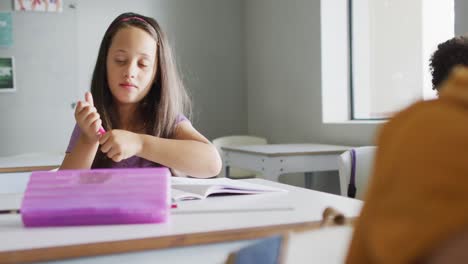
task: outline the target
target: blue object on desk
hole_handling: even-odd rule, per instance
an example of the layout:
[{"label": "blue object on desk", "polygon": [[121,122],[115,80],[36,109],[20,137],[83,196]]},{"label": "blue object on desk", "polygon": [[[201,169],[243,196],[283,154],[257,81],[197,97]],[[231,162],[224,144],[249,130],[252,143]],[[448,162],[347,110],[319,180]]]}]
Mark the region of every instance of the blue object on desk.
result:
[{"label": "blue object on desk", "polygon": [[278,235],[261,240],[253,244],[243,248],[238,251],[235,256],[234,264],[275,264],[279,263],[280,251],[283,240],[282,236]]}]

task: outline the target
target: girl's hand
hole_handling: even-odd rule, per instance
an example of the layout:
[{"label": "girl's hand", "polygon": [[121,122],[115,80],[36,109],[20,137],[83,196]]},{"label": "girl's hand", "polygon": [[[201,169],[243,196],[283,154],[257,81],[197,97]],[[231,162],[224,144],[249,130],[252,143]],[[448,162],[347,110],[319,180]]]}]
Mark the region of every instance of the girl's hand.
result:
[{"label": "girl's hand", "polygon": [[124,130],[115,129],[107,132],[99,138],[99,143],[101,146],[101,151],[107,155],[107,157],[111,159],[115,162],[119,162],[124,159],[137,155],[142,150],[143,141],[141,135],[131,132]]},{"label": "girl's hand", "polygon": [[85,92],[85,102],[78,101],[75,111],[75,118],[77,123],[80,128],[82,133],[81,135],[85,142],[90,144],[98,142],[98,131],[102,124],[100,117],[94,105],[92,96],[90,92]]}]

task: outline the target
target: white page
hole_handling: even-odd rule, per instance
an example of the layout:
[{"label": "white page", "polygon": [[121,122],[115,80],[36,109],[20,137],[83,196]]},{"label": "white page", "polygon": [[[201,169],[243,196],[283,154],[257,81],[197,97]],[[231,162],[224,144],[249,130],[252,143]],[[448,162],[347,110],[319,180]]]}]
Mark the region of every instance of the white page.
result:
[{"label": "white page", "polygon": [[226,178],[200,179],[176,177],[171,177],[172,189],[172,198],[176,201],[196,199],[203,199],[212,194],[254,194],[272,192],[287,192],[281,189],[247,182],[233,180]]},{"label": "white page", "polygon": [[201,179],[178,177],[172,177],[171,180],[172,186],[183,185],[196,185],[213,186],[226,187],[239,190],[262,191],[285,191],[285,190],[278,188],[257,184],[252,183],[238,180],[234,180],[226,178]]},{"label": "white page", "polygon": [[187,192],[173,188],[171,190],[171,196],[174,201],[190,200],[197,199],[202,199],[205,198],[201,195],[199,195],[192,193]]}]

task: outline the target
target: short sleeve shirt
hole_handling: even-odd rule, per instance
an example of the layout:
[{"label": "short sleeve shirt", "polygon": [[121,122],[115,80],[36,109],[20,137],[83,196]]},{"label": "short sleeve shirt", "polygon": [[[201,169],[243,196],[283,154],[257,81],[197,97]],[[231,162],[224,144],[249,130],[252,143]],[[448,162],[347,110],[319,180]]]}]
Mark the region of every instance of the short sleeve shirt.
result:
[{"label": "short sleeve shirt", "polygon": [[[162,166],[158,164],[149,160],[147,160],[137,156],[133,156],[119,162],[111,162],[111,168],[137,168],[154,167],[158,167]],[[65,153],[71,153],[77,142],[80,136],[81,132],[79,125],[75,124],[68,146]],[[179,115],[176,121],[176,125],[183,121],[190,121],[183,115]]]}]

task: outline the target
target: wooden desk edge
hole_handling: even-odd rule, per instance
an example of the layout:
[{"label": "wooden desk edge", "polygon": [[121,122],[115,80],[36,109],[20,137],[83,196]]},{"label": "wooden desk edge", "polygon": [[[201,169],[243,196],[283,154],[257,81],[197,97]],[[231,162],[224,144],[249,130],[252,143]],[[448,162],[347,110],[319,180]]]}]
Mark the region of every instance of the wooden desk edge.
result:
[{"label": "wooden desk edge", "polygon": [[[112,254],[171,248],[222,242],[256,239],[274,235],[283,234],[290,232],[299,232],[316,229],[320,228],[320,221],[302,222],[290,224],[284,224],[261,227],[243,228],[228,230],[206,232],[168,236],[126,240],[73,245],[41,248],[33,249],[8,251],[0,252],[0,263],[19,263],[59,260],[82,257],[88,257]],[[353,219],[348,223],[352,223]]]},{"label": "wooden desk edge", "polygon": [[23,172],[42,171],[51,170],[60,167],[60,164],[56,165],[37,166],[17,167],[8,167],[0,168],[0,173],[10,173]]}]

